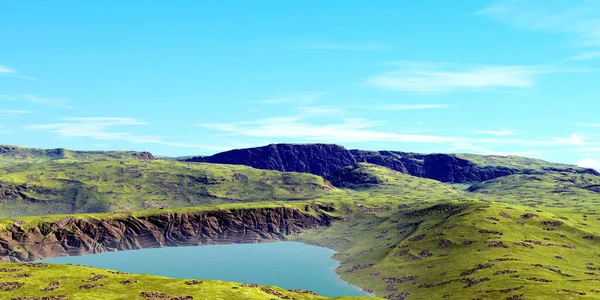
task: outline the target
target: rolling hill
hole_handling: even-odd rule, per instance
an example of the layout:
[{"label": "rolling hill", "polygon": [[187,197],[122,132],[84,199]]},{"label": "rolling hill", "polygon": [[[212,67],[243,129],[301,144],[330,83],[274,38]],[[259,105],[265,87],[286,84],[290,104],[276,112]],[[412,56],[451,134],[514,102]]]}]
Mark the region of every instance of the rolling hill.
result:
[{"label": "rolling hill", "polygon": [[[386,299],[555,299],[600,298],[600,219],[597,208],[600,203],[600,176],[593,170],[527,158],[449,154],[422,155],[398,152],[349,150],[326,144],[320,145],[270,145],[259,149],[243,149],[218,155],[219,159],[202,158],[203,163],[172,160],[151,160],[128,157],[57,158],[6,164],[0,170],[0,206],[18,215],[0,221],[0,244],[14,260],[29,261],[33,253],[41,253],[33,245],[48,238],[67,242],[66,236],[83,241],[100,233],[94,226],[121,228],[108,231],[131,241],[125,249],[135,248],[135,236],[126,234],[128,226],[152,229],[159,243],[162,236],[183,237],[186,244],[202,240],[211,243],[245,241],[234,233],[252,224],[256,239],[288,239],[334,249],[341,266],[335,271],[345,280]],[[223,222],[225,235],[205,235],[203,229],[210,225],[198,221],[208,214],[232,222]],[[107,234],[102,245],[108,251],[117,239]],[[64,215],[28,216],[48,214],[49,210]],[[60,205],[68,207],[61,211],[50,209]],[[278,168],[305,173],[269,170]],[[52,256],[54,250],[47,250],[45,257]],[[191,228],[187,231],[171,231],[179,228]],[[312,174],[321,172],[325,178]]]}]

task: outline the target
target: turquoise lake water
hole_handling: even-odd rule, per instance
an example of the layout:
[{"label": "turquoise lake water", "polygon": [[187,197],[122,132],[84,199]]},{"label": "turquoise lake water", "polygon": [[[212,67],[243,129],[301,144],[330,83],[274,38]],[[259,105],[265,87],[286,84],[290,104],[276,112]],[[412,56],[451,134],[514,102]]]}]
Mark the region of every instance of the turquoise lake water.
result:
[{"label": "turquoise lake water", "polygon": [[209,279],[260,284],[261,285],[273,285],[288,289],[307,289],[328,297],[368,295],[357,287],[342,281],[333,270],[340,264],[331,258],[335,252],[329,249],[293,242],[276,242],[272,243],[219,245],[146,249],[103,253],[83,256],[74,256],[49,259],[43,261],[49,263],[66,263],[104,268],[139,274],[151,274],[177,278]]}]

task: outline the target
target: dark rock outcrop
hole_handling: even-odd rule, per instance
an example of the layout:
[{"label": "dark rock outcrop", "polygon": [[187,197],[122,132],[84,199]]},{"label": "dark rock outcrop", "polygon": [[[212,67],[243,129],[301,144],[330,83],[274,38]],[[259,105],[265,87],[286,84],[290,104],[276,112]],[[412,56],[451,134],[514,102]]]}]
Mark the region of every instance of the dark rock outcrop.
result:
[{"label": "dark rock outcrop", "polygon": [[334,219],[315,206],[314,210],[320,212],[317,217],[294,208],[284,207],[209,211],[182,213],[168,213],[139,217],[133,217],[98,219],[79,219],[67,217],[54,222],[42,223],[35,227],[24,229],[17,223],[0,232],[0,262],[32,261],[54,257],[91,254],[111,251],[174,246],[187,246],[226,243],[254,243],[267,240],[282,240],[287,235],[300,232],[305,229],[330,225]]},{"label": "dark rock outcrop", "polygon": [[327,176],[333,173],[342,167],[355,164],[356,160],[350,151],[341,146],[329,144],[272,144],[267,146],[254,148],[243,149],[239,149],[223,152],[211,156],[193,157],[184,160],[190,162],[203,162],[224,164],[245,165],[260,169],[275,170],[287,172],[297,172],[310,173],[321,176]]},{"label": "dark rock outcrop", "polygon": [[325,177],[332,175],[341,168],[363,162],[379,165],[397,171],[414,176],[428,178],[446,182],[479,182],[520,172],[519,170],[505,167],[481,167],[468,160],[462,159],[450,154],[423,154],[392,151],[376,151],[348,150],[341,146],[329,144],[272,144],[262,147],[232,150],[209,156],[204,156],[185,158],[186,162],[200,162],[245,165],[260,169],[310,173]]}]

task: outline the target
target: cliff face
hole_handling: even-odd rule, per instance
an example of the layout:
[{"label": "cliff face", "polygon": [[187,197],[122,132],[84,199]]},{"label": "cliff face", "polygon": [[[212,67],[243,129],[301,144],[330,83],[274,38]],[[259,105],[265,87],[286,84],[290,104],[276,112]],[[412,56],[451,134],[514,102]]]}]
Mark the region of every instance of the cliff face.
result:
[{"label": "cliff face", "polygon": [[186,158],[187,162],[201,162],[245,165],[260,169],[310,173],[321,176],[327,177],[344,167],[353,165],[359,162],[365,162],[386,167],[390,169],[415,176],[433,179],[445,182],[468,182],[481,181],[502,176],[518,173],[519,170],[503,167],[480,167],[467,160],[458,158],[454,155],[442,154],[422,154],[391,151],[376,151],[348,150],[341,146],[326,144],[308,144],[304,145],[284,144],[275,144],[262,147],[234,150],[216,154],[212,156]]},{"label": "cliff face", "polygon": [[355,164],[356,160],[350,151],[341,146],[329,144],[272,144],[262,147],[233,150],[219,153],[212,156],[200,157],[194,157],[184,160],[190,162],[203,162],[225,164],[245,165],[260,169],[275,170],[287,172],[298,172],[309,173],[321,176],[327,176],[333,173],[342,167]]},{"label": "cliff face", "polygon": [[286,235],[300,232],[305,229],[331,225],[333,218],[326,214],[312,215],[293,208],[278,207],[273,208],[226,210],[186,213],[167,213],[136,218],[131,217],[108,219],[82,219],[66,218],[50,223],[42,223],[36,227],[25,230],[16,224],[4,231],[0,231],[0,262],[32,261],[62,256],[91,254],[111,251],[174,246],[186,246],[225,243],[251,243],[266,240],[281,240]]}]

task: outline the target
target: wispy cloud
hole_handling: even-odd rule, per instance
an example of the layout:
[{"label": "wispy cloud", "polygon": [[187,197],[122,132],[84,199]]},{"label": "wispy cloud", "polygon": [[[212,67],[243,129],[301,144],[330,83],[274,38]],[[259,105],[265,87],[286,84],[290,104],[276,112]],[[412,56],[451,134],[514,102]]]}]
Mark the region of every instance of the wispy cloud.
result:
[{"label": "wispy cloud", "polygon": [[598,143],[593,142],[588,139],[582,134],[577,133],[573,133],[568,137],[558,137],[554,138],[555,141],[562,144],[583,146],[596,144]]},{"label": "wispy cloud", "polygon": [[134,118],[114,117],[71,117],[62,119],[63,123],[45,124],[37,124],[24,126],[25,129],[51,132],[63,137],[78,138],[89,138],[97,140],[112,140],[127,141],[136,143],[159,144],[176,147],[196,148],[216,151],[225,150],[223,147],[202,145],[167,141],[165,137],[150,135],[136,135],[129,132],[112,130],[117,127],[149,125],[149,123]]},{"label": "wispy cloud", "polygon": [[585,158],[580,160],[575,164],[581,167],[590,168],[596,169],[596,170],[600,171],[600,160],[592,158]]},{"label": "wispy cloud", "polygon": [[36,78],[20,75],[17,71],[8,67],[1,65],[0,66],[0,76],[7,77],[17,78],[31,80],[37,80]]},{"label": "wispy cloud", "polygon": [[374,105],[370,106],[370,108],[378,110],[391,110],[395,111],[404,110],[413,110],[432,109],[436,109],[445,108],[449,107],[449,105],[443,104],[382,104],[380,105]]},{"label": "wispy cloud", "polygon": [[532,86],[539,75],[563,71],[547,66],[506,66],[484,65],[464,65],[445,63],[415,62],[404,62],[396,62],[397,69],[370,77],[365,81],[367,85],[384,89],[408,92],[429,93],[471,90],[479,90],[491,88],[526,88]]},{"label": "wispy cloud", "polygon": [[275,97],[256,101],[256,103],[267,104],[281,104],[290,103],[300,105],[304,105],[311,104],[318,101],[330,92],[305,92],[303,93],[299,93],[290,95],[280,96]]},{"label": "wispy cloud", "polygon": [[310,106],[299,106],[295,108],[298,112],[300,114],[304,116],[311,115],[338,115],[345,114],[346,110],[340,106],[328,105],[314,105]]},{"label": "wispy cloud", "polygon": [[7,67],[6,67],[2,65],[0,65],[0,73],[16,73],[16,71]]},{"label": "wispy cloud", "polygon": [[600,123],[578,123],[580,124],[575,124],[579,126],[590,127],[600,127]]},{"label": "wispy cloud", "polygon": [[477,147],[497,147],[501,146],[542,147],[589,146],[600,144],[586,138],[580,134],[575,134],[565,137],[535,138],[518,138],[508,137],[508,132],[499,131],[496,138],[477,138],[461,136],[448,136],[429,134],[410,133],[377,129],[385,123],[361,118],[346,118],[336,122],[329,122],[322,124],[317,124],[300,115],[294,117],[281,117],[260,119],[251,121],[232,123],[202,123],[197,125],[202,128],[217,131],[222,135],[231,136],[238,136],[254,138],[266,138],[273,140],[338,143],[363,142],[386,142],[451,144],[473,145]]},{"label": "wispy cloud", "polygon": [[23,110],[1,110],[0,108],[0,116],[13,116],[27,114],[33,113],[35,111]]},{"label": "wispy cloud", "polygon": [[295,48],[306,50],[322,50],[345,51],[381,51],[388,50],[391,48],[383,43],[375,42],[370,42],[348,43],[322,42],[299,42],[295,44]]},{"label": "wispy cloud", "polygon": [[40,104],[54,106],[68,109],[72,109],[73,107],[69,105],[67,100],[58,98],[53,98],[43,97],[31,94],[24,94],[26,95],[22,95],[22,98],[30,102]]},{"label": "wispy cloud", "polygon": [[585,51],[575,55],[568,58],[570,60],[588,60],[598,58],[600,58],[600,51]]},{"label": "wispy cloud", "polygon": [[299,117],[281,117],[277,118],[269,118],[246,122],[234,123],[207,123],[197,124],[202,128],[215,130],[227,135],[267,138],[299,139],[309,141],[340,143],[347,142],[386,141],[405,142],[437,143],[451,141],[452,138],[430,135],[404,134],[373,130],[373,127],[381,125],[382,122],[373,121],[365,119],[343,119],[342,122],[319,125],[308,124]]},{"label": "wispy cloud", "polygon": [[491,130],[481,130],[477,132],[479,133],[491,135],[502,136],[508,136],[515,135],[515,133],[513,131],[509,130],[499,130],[495,131]]},{"label": "wispy cloud", "polygon": [[574,0],[570,1],[562,0],[505,0],[497,2],[491,6],[475,13],[486,16],[494,20],[508,24],[517,28],[534,31],[543,31],[569,34],[575,38],[574,46],[581,47],[595,47],[596,50],[582,52],[567,59],[570,60],[584,60],[600,58],[600,51],[596,51],[600,44],[600,10],[600,1],[594,0]]},{"label": "wispy cloud", "polygon": [[43,97],[31,94],[24,94],[22,95],[0,95],[0,100],[13,101],[26,101],[32,103],[43,105],[53,106],[68,109],[74,108],[68,104],[69,101],[64,99]]}]

